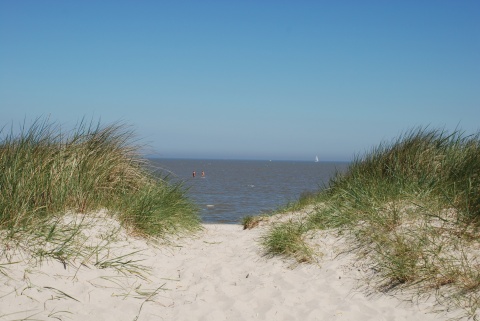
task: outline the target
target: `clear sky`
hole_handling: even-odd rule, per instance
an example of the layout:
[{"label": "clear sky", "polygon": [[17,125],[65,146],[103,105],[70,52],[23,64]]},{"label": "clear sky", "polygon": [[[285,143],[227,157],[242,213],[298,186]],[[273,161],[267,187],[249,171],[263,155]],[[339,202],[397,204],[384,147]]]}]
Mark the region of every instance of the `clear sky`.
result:
[{"label": "clear sky", "polygon": [[143,143],[149,144],[151,153],[162,157],[313,160],[316,154],[322,160],[347,160],[414,127],[444,128],[451,131],[458,127],[470,135],[480,130],[480,1],[405,0],[399,1],[312,1],[292,0],[156,1],[88,0],[76,1],[44,0],[0,0],[0,125],[15,126],[45,115],[65,127],[72,126],[82,118],[101,120],[105,125],[119,120],[131,125]]}]

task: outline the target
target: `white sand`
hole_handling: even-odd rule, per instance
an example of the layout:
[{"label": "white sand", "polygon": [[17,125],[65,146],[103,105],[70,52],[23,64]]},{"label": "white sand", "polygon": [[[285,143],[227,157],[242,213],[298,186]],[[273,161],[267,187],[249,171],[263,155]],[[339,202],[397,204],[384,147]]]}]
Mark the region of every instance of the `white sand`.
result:
[{"label": "white sand", "polygon": [[319,240],[325,247],[325,254],[318,264],[303,264],[292,268],[291,263],[281,259],[263,257],[257,241],[262,232],[262,228],[244,231],[240,225],[204,225],[205,229],[194,237],[178,240],[175,245],[152,246],[141,240],[122,234],[115,248],[109,253],[112,257],[143,249],[131,258],[145,260],[137,263],[151,268],[147,281],[135,275],[122,275],[112,268],[99,269],[91,265],[67,266],[52,260],[39,265],[22,262],[2,267],[6,275],[0,274],[0,320],[16,320],[24,318],[39,320],[207,320],[420,320],[446,320],[441,316],[426,312],[432,307],[426,303],[411,305],[386,295],[367,296],[363,292],[356,290],[358,271],[351,264],[352,256],[342,256],[335,258],[329,248],[332,239]]}]

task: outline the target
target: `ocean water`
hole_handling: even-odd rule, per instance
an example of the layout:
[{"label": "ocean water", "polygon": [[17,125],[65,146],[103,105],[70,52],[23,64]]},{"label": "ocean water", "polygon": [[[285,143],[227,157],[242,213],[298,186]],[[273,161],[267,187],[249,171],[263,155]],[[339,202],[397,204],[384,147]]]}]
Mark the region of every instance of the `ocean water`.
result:
[{"label": "ocean water", "polygon": [[[325,186],[336,171],[344,172],[348,166],[348,163],[321,162],[273,161],[221,160],[164,159],[163,159],[150,159],[151,163],[161,176],[170,175],[171,179],[183,181],[189,195],[199,207],[202,220],[206,223],[228,223],[235,224],[240,223],[244,216],[271,212],[288,203],[297,199],[304,192],[310,192],[317,191]],[[196,176],[191,175],[196,171]],[[202,170],[205,174],[202,178]]]}]

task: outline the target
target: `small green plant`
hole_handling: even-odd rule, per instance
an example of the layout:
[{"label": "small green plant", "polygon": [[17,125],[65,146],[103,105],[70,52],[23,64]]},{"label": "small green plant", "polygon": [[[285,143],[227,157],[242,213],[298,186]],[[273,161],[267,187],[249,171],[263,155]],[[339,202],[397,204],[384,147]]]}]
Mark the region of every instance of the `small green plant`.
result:
[{"label": "small green plant", "polygon": [[241,223],[243,225],[243,229],[251,229],[256,227],[266,218],[262,216],[254,216],[248,215],[244,217],[243,216]]},{"label": "small green plant", "polygon": [[298,262],[310,262],[313,256],[313,251],[308,247],[304,241],[304,234],[306,231],[306,226],[301,223],[290,221],[288,222],[280,223],[275,225],[269,230],[268,234],[264,236],[262,243],[265,249],[267,255],[293,256]]}]

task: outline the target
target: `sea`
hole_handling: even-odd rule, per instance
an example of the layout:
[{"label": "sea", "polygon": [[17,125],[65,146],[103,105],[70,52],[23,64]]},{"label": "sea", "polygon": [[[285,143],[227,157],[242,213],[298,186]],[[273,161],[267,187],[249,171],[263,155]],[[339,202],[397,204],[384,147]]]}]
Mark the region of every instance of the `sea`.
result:
[{"label": "sea", "polygon": [[167,176],[173,181],[181,181],[186,189],[188,196],[199,206],[201,219],[205,223],[216,223],[239,224],[244,216],[270,213],[298,199],[302,193],[316,192],[326,187],[330,179],[337,172],[345,172],[349,164],[344,162],[268,161],[256,160],[217,160],[185,159],[163,159],[148,159],[156,173],[162,177]]}]

